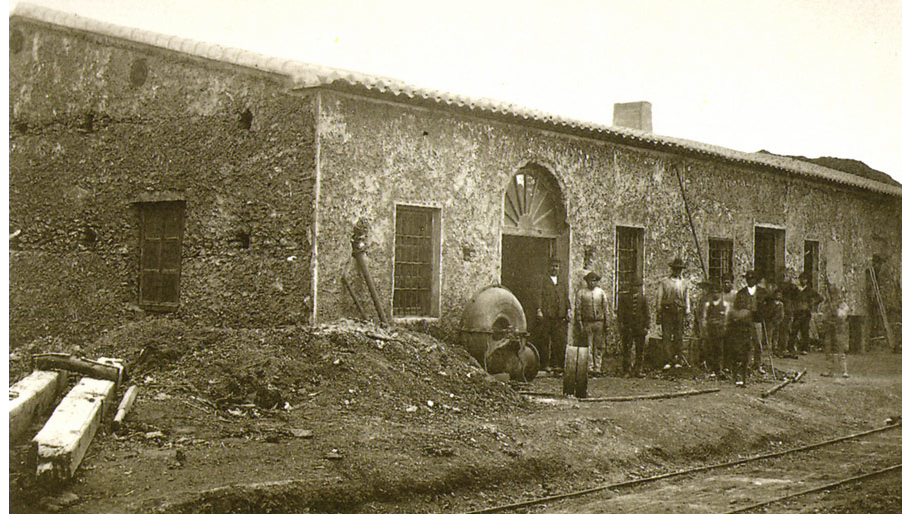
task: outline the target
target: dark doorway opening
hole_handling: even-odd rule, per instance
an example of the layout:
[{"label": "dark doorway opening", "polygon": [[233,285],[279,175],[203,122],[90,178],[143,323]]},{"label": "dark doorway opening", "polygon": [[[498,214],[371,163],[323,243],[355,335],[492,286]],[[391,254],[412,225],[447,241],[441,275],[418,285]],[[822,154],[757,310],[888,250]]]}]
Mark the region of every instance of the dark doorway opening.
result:
[{"label": "dark doorway opening", "polygon": [[783,280],[784,276],[785,256],[785,231],[781,229],[762,227],[755,227],[754,246],[754,267],[766,277],[768,281],[774,282]]},{"label": "dark doorway opening", "polygon": [[[551,238],[512,235],[504,234],[502,238],[502,250],[501,283],[510,290],[516,296],[524,310],[527,322],[527,330],[535,332],[536,313],[540,291],[541,279],[547,274],[553,253],[555,239]],[[561,265],[560,277],[567,277],[566,270]]]}]

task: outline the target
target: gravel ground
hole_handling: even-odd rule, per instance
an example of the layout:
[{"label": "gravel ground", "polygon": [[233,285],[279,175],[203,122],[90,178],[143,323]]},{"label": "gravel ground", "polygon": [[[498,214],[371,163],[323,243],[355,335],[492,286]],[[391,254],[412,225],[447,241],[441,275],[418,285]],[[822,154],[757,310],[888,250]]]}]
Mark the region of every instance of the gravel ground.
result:
[{"label": "gravel ground", "polygon": [[[131,382],[140,387],[136,404],[120,433],[111,433],[108,424],[97,434],[73,481],[53,487],[32,482],[26,441],[10,441],[10,506],[12,512],[383,512],[457,512],[590,487],[601,482],[615,481],[812,442],[881,425],[886,417],[902,415],[902,355],[878,351],[849,357],[850,379],[820,377],[826,361],[821,353],[773,361],[779,378],[806,369],[806,378],[762,400],[761,393],[776,384],[769,370],[741,389],[689,369],[654,373],[645,378],[598,377],[590,379],[589,396],[617,396],[716,388],[719,392],[679,398],[628,402],[580,402],[559,397],[561,378],[540,376],[527,389],[545,396],[520,396],[517,388],[489,377],[457,345],[400,328],[348,321],[320,327],[288,327],[263,330],[196,329],[165,319],[129,324],[105,335],[88,348],[67,348],[53,340],[39,340],[10,354],[11,381],[30,372],[29,355],[45,351],[66,351],[91,357],[116,356],[132,362]],[[865,505],[870,501],[865,493],[847,499]]]}]

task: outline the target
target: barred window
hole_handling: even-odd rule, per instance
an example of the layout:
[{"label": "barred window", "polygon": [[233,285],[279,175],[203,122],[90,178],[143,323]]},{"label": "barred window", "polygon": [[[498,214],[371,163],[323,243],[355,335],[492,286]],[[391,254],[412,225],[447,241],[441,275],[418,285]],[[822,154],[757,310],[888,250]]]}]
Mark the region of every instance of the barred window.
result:
[{"label": "barred window", "polygon": [[185,203],[181,201],[139,203],[141,232],[140,236],[139,305],[144,309],[169,311],[177,309],[179,302],[179,292],[181,248],[184,220]]},{"label": "barred window", "polygon": [[644,230],[641,228],[617,226],[616,231],[616,286],[615,302],[619,305],[619,297],[630,292],[629,284],[635,275],[642,283],[644,271],[643,267],[644,251]]},{"label": "barred window", "polygon": [[708,240],[708,277],[710,281],[718,285],[723,284],[724,280],[728,280],[732,285],[733,273],[732,267],[733,253],[733,240],[712,238]]},{"label": "barred window", "polygon": [[438,317],[438,285],[439,269],[440,213],[439,209],[398,205],[396,209],[393,300],[392,305],[393,315],[399,317]]},{"label": "barred window", "polygon": [[810,279],[810,285],[814,291],[818,291],[819,265],[819,241],[807,240],[804,243],[804,250],[803,273],[809,275]]}]

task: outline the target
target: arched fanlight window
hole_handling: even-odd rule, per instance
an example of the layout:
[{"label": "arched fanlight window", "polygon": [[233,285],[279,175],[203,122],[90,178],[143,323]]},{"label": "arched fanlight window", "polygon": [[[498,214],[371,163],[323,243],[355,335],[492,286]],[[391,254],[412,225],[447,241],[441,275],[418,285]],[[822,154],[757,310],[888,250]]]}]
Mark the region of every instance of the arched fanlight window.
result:
[{"label": "arched fanlight window", "polygon": [[560,230],[562,208],[559,191],[550,177],[544,176],[543,170],[524,169],[513,176],[505,191],[504,214],[504,229],[505,233],[529,235],[550,236],[557,234]]}]

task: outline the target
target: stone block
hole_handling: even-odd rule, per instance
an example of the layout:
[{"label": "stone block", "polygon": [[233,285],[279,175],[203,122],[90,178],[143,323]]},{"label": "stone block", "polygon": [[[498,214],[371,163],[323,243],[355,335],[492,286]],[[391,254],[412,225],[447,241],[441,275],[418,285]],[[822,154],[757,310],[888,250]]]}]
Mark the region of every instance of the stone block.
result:
[{"label": "stone block", "polygon": [[13,441],[25,433],[36,416],[48,411],[54,406],[59,395],[66,386],[68,376],[66,371],[47,371],[37,370],[11,386],[9,390],[9,440]]},{"label": "stone block", "polygon": [[102,421],[103,416],[110,403],[114,401],[115,382],[85,377],[64,397],[40,432],[33,439],[37,467],[36,474],[39,479],[56,481],[69,479],[74,475]]}]

